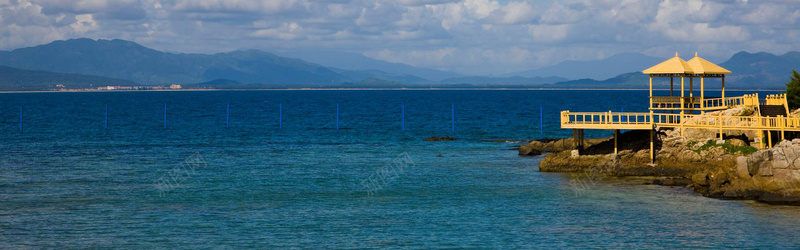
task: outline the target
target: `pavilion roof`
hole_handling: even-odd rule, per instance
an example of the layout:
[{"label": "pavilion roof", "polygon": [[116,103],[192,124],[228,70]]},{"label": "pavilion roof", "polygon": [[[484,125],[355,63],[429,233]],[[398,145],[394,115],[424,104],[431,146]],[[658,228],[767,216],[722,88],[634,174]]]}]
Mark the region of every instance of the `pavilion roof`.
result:
[{"label": "pavilion roof", "polygon": [[729,74],[732,72],[728,70],[708,61],[699,57],[695,52],[695,57],[691,59],[687,62],[692,69],[695,74]]},{"label": "pavilion roof", "polygon": [[693,68],[685,61],[679,57],[676,52],[676,56],[665,61],[647,69],[642,72],[645,74],[693,74],[694,72]]}]

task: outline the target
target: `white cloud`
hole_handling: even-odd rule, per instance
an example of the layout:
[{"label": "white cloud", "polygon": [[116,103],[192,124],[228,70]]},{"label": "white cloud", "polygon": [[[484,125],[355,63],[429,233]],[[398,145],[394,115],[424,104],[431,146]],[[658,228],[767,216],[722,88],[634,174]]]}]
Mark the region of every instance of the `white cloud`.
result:
[{"label": "white cloud", "polygon": [[288,23],[283,23],[279,28],[263,29],[255,31],[251,34],[253,37],[266,38],[276,38],[284,40],[291,40],[296,39],[301,36],[303,30],[302,26],[295,22]]},{"label": "white cloud", "polygon": [[97,29],[99,27],[97,23],[93,20],[92,14],[81,14],[83,15],[79,15],[75,16],[76,22],[70,25],[70,27],[71,27],[78,33],[85,33],[89,31]]}]

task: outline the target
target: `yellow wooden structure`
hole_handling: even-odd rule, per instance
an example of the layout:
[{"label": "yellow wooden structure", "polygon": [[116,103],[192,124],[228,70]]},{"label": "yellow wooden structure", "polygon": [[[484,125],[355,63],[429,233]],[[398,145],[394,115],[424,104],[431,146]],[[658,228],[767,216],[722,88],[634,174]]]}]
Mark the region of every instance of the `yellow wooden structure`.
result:
[{"label": "yellow wooden structure", "polygon": [[[748,116],[729,116],[715,115],[706,115],[705,111],[715,111],[738,107],[758,107],[762,105],[781,105],[789,113],[785,94],[769,95],[764,99],[759,99],[758,94],[730,97],[725,96],[725,77],[730,71],[701,58],[697,55],[687,62],[680,58],[676,52],[676,56],[643,71],[650,76],[649,93],[650,98],[649,113],[613,112],[577,112],[562,111],[560,120],[562,129],[573,129],[576,147],[583,150],[583,129],[614,129],[615,155],[618,151],[617,142],[620,129],[633,130],[651,130],[650,149],[651,162],[655,160],[654,141],[653,135],[656,127],[679,129],[682,136],[685,128],[719,130],[719,137],[721,141],[725,130],[756,130],[762,135],[767,131],[779,131],[783,141],[786,131],[800,131],[800,118]],[[663,78],[670,77],[670,96],[653,96],[653,78]],[[706,97],[706,78],[719,78],[721,82],[721,97]],[[674,83],[676,78],[680,78],[680,96],[674,96]],[[700,97],[694,96],[694,79],[700,80]],[[766,147],[772,146],[771,133],[766,133],[768,140]],[[685,84],[688,77],[689,91],[687,97]],[[759,144],[763,141],[759,138]]]}]

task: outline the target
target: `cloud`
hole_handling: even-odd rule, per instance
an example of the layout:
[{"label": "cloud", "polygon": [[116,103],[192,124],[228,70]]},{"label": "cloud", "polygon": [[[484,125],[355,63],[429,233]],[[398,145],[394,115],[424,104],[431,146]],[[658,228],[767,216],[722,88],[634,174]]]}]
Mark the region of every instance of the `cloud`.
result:
[{"label": "cloud", "polygon": [[741,50],[760,50],[777,53],[795,50],[800,31],[800,1],[682,0],[425,0],[138,0],[0,0],[0,49],[11,49],[42,44],[56,40],[82,37],[128,39],[165,51],[210,53],[249,48],[268,50],[284,49],[321,48],[361,53],[390,61],[476,74],[496,74],[545,66],[565,60],[584,60],[601,58],[624,52],[639,52],[666,57],[677,51],[703,50],[707,58],[725,58]]},{"label": "cloud", "polygon": [[98,24],[94,20],[92,14],[81,14],[83,15],[79,15],[75,16],[76,22],[70,25],[77,33],[85,33],[92,30],[96,30],[98,28]]}]

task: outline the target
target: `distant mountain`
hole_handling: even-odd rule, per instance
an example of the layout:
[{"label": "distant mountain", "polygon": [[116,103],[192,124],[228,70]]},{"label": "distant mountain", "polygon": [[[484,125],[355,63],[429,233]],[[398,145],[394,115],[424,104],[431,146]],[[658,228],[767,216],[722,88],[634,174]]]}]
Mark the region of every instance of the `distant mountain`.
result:
[{"label": "distant mountain", "polygon": [[179,54],[160,52],[129,41],[117,40],[72,39],[64,41],[58,41],[48,44],[0,53],[0,64],[19,68],[69,73],[96,75],[129,80],[144,84],[198,83],[220,78],[246,83],[290,84],[327,84],[346,81],[350,79],[322,66],[295,59],[280,57],[270,53],[254,50],[220,53],[212,55],[198,54]]},{"label": "distant mountain", "polygon": [[500,86],[498,85],[507,86],[531,86],[556,83],[569,80],[561,77],[521,77],[517,76],[513,77],[494,77],[475,76],[471,77],[461,77],[442,80],[441,83],[448,84],[469,84],[479,86]]},{"label": "distant mountain", "polygon": [[376,70],[346,70],[334,68],[331,68],[333,71],[349,78],[353,81],[362,81],[370,79],[380,79],[388,81],[404,83],[409,84],[427,84],[433,82],[431,81],[414,75],[404,74],[389,73],[385,72]]},{"label": "distant mountain", "polygon": [[756,53],[740,52],[735,54],[728,60],[719,65],[733,72],[726,77],[726,86],[734,88],[765,89],[785,89],[785,85],[792,74],[792,69],[800,70],[800,52],[792,52],[778,56],[770,53],[762,52]]},{"label": "distant mountain", "polygon": [[649,77],[641,72],[632,72],[619,75],[615,77],[604,80],[584,79],[575,80],[560,82],[551,85],[550,87],[561,88],[587,88],[610,89],[623,89],[628,88],[641,89],[645,89],[649,88]]},{"label": "distant mountain", "polygon": [[464,75],[456,73],[427,68],[416,67],[399,63],[392,63],[367,57],[361,54],[355,53],[318,50],[292,50],[278,53],[283,56],[297,58],[310,62],[334,68],[357,71],[373,70],[400,75],[413,75],[433,81],[440,81],[449,78],[459,77]]},{"label": "distant mountain", "polygon": [[511,76],[534,77],[548,77],[552,76],[570,79],[608,79],[627,72],[641,71],[666,59],[664,58],[653,57],[638,53],[620,53],[604,59],[587,61],[565,61],[552,66],[521,72],[506,75]]},{"label": "distant mountain", "polygon": [[0,91],[33,91],[52,90],[61,89],[57,85],[62,85],[66,88],[74,89],[81,88],[95,88],[101,86],[132,86],[136,83],[129,81],[104,77],[75,74],[61,73],[33,70],[26,70],[9,67],[0,66]]}]

